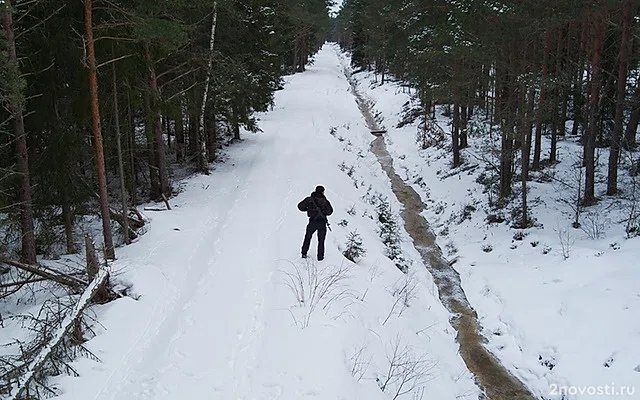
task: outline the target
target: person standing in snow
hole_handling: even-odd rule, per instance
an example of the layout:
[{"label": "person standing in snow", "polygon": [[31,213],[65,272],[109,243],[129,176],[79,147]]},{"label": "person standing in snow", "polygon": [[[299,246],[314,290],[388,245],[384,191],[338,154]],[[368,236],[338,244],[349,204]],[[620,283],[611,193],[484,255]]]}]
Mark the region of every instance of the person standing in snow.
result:
[{"label": "person standing in snow", "polygon": [[311,240],[314,233],[318,231],[318,244],[317,253],[318,261],[324,260],[324,244],[328,222],[327,217],[333,213],[333,209],[331,204],[326,198],[324,194],[324,187],[319,184],[311,195],[302,200],[297,206],[300,211],[306,212],[309,219],[301,251],[303,259],[307,257],[307,253],[309,249]]}]

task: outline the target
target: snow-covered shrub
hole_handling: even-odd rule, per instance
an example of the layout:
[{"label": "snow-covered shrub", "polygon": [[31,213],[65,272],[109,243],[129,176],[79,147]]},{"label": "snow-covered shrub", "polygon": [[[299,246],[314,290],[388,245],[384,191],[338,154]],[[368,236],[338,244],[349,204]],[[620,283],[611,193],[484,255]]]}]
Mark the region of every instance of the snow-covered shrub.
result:
[{"label": "snow-covered shrub", "polygon": [[505,220],[504,215],[503,217],[502,213],[488,213],[486,219],[487,223],[491,224],[492,223],[503,223]]},{"label": "snow-covered shrub", "polygon": [[436,120],[428,119],[422,122],[417,128],[416,141],[420,146],[423,150],[432,147],[437,146],[445,142],[447,136],[443,129],[439,125]]},{"label": "snow-covered shrub", "polygon": [[367,349],[366,344],[362,344],[362,345],[352,350],[352,354],[348,356],[345,356],[347,365],[348,365],[351,375],[359,382],[363,378],[371,364],[372,356],[367,356]]},{"label": "snow-covered shrub", "polygon": [[400,317],[409,306],[412,301],[417,297],[418,291],[418,282],[413,273],[407,273],[395,283],[391,291],[391,295],[395,298],[394,302],[382,325],[386,324],[393,315]]},{"label": "snow-covered shrub", "polygon": [[349,233],[343,254],[346,258],[353,262],[356,262],[366,254],[366,250],[363,246],[362,238],[355,230]]},{"label": "snow-covered shrub", "polygon": [[448,255],[454,255],[458,253],[458,249],[453,241],[448,241],[445,245],[446,250]]},{"label": "snow-covered shrub", "polygon": [[477,211],[476,207],[470,204],[465,204],[462,208],[459,215],[458,214],[456,223],[460,224],[466,220],[471,220],[474,212]]},{"label": "snow-covered shrub", "polygon": [[481,248],[483,252],[488,253],[494,250],[491,244],[483,244]]},{"label": "snow-covered shrub", "polygon": [[344,172],[352,179],[353,183],[356,188],[359,188],[359,184],[356,176],[355,175],[355,168],[353,165],[349,166],[343,162],[339,164],[339,168]]},{"label": "snow-covered shrub", "polygon": [[561,253],[564,260],[567,260],[570,256],[571,249],[575,241],[568,230],[564,229],[565,228],[558,227],[557,231],[560,242],[561,248]]},{"label": "snow-covered shrub", "polygon": [[375,379],[382,392],[389,394],[391,399],[395,400],[404,395],[410,395],[410,398],[418,400],[423,398],[424,391],[424,387],[434,376],[430,373],[436,364],[424,355],[417,355],[412,346],[403,343],[399,335],[391,344],[387,352],[387,358],[388,366],[383,374],[379,376]]},{"label": "snow-covered shrub", "polygon": [[327,312],[334,303],[347,299],[355,297],[348,285],[351,275],[347,266],[343,265],[318,268],[317,262],[313,261],[302,265],[295,263],[290,263],[293,267],[293,271],[281,271],[284,275],[284,283],[291,291],[298,305],[304,309],[302,316],[297,316],[292,312],[295,324],[304,329],[309,326],[313,312],[319,308]]},{"label": "snow-covered shrub", "polygon": [[521,241],[526,237],[527,233],[523,231],[518,231],[514,233],[513,238],[514,241]]},{"label": "snow-covered shrub", "polygon": [[604,218],[605,213],[600,212],[600,210],[590,210],[583,214],[582,220],[584,221],[580,224],[580,228],[585,232],[590,239],[595,240],[603,238],[610,221],[606,218]]}]

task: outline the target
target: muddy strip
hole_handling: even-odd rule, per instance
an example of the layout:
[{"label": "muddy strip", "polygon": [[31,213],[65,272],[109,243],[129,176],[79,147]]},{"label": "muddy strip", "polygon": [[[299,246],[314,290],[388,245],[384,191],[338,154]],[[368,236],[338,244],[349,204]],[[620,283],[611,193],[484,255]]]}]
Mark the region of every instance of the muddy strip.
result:
[{"label": "muddy strip", "polygon": [[393,192],[404,207],[401,213],[406,230],[412,238],[415,246],[438,286],[440,300],[451,314],[451,323],[457,331],[457,341],[460,346],[460,352],[468,368],[476,376],[476,382],[484,393],[481,397],[493,400],[531,400],[536,399],[521,382],[507,371],[500,363],[483,345],[485,339],[479,333],[477,315],[469,303],[461,286],[459,274],[445,260],[427,221],[421,214],[425,207],[419,195],[395,173],[392,158],[386,149],[384,138],[379,129],[369,106],[359,94],[353,81],[349,79],[353,89],[353,93],[370,130],[377,136],[371,146],[371,150],[377,157],[383,169],[391,180]]}]

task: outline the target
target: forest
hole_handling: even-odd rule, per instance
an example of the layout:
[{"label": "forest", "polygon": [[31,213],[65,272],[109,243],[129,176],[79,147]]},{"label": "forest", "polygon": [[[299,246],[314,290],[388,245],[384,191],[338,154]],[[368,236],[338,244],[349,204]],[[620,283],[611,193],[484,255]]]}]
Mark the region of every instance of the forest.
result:
[{"label": "forest", "polygon": [[317,0],[295,1],[154,1],[10,1],[0,2],[2,33],[0,37],[0,186],[0,251],[33,265],[39,255],[49,256],[77,252],[82,238],[82,220],[101,218],[105,256],[114,258],[114,245],[134,239],[142,221],[129,210],[142,202],[167,200],[179,190],[173,183],[176,170],[209,174],[209,162],[216,161],[221,148],[241,139],[241,128],[258,131],[254,113],[270,108],[274,92],[282,88],[281,76],[301,71],[324,40],[329,20],[326,2]]},{"label": "forest", "polygon": [[[492,208],[470,232],[477,237],[459,244],[484,256],[493,251],[484,227],[507,221],[509,251],[516,250],[526,235],[539,228],[540,193],[559,196],[574,214],[569,217],[575,230],[587,221],[582,214],[612,213],[629,238],[640,235],[640,157],[638,139],[640,120],[640,3],[636,0],[509,1],[479,0],[344,0],[338,10],[331,0],[164,0],[0,0],[0,300],[0,327],[5,335],[0,356],[0,394],[12,399],[42,398],[60,394],[50,377],[79,376],[71,361],[80,357],[99,359],[86,346],[107,313],[87,312],[88,306],[119,299],[156,299],[152,311],[158,332],[139,335],[163,334],[168,313],[172,317],[167,338],[180,336],[183,344],[202,346],[187,335],[196,320],[202,334],[259,331],[260,292],[271,293],[272,254],[288,251],[292,239],[266,235],[265,230],[292,233],[297,211],[284,229],[280,225],[294,194],[292,188],[319,169],[317,162],[294,178],[288,176],[291,155],[307,154],[335,137],[353,157],[365,158],[350,148],[362,129],[369,136],[355,99],[390,82],[409,95],[392,141],[415,126],[418,134],[411,150],[427,169],[425,151],[446,151],[446,171],[430,182],[435,185],[453,176],[476,173]],[[139,246],[141,257],[131,262],[123,248],[149,232],[147,215],[172,209],[188,177],[211,178],[210,186],[226,186],[194,208],[182,228],[197,225],[194,235]],[[213,171],[222,167],[240,170],[226,155],[244,145],[275,143],[285,161],[249,165],[260,172],[244,182],[223,183]],[[394,229],[375,232],[394,253],[386,258],[402,257],[400,230],[389,201],[378,202],[378,215],[357,217],[355,202],[346,212],[355,221],[378,222]],[[397,266],[405,289],[380,288],[379,298],[394,301],[381,326],[407,309],[419,291],[407,269]],[[428,209],[461,208],[438,226],[437,237],[444,238],[481,206],[446,198]],[[252,180],[268,185],[272,179],[269,219],[253,209],[244,225],[237,220],[240,208],[261,193]],[[283,120],[270,126],[282,141],[248,140],[247,135],[261,132],[260,116],[276,114]],[[273,99],[296,76],[299,91],[285,97],[289,109],[280,111]],[[228,364],[224,357],[211,357],[196,346],[190,358]],[[212,297],[220,315],[239,317],[235,322],[201,317],[211,311]],[[262,240],[258,249],[274,253],[243,252],[248,237]],[[365,186],[353,177],[362,172],[340,163],[357,190]],[[240,354],[252,347],[238,336],[229,351]],[[146,278],[127,280],[116,276],[129,267]],[[538,352],[532,361],[552,370],[555,366]],[[530,189],[551,182],[558,193],[536,192]],[[569,245],[560,232],[561,257],[569,259]],[[339,262],[356,261],[356,254],[339,251]],[[558,176],[558,165],[573,173],[573,182]],[[551,217],[566,218],[550,198]],[[462,187],[463,201],[471,201],[472,187]],[[592,262],[602,267],[604,251],[597,251]],[[124,331],[135,325],[120,311]],[[377,263],[366,280],[370,283],[379,277]],[[442,263],[450,269],[462,257],[454,256]],[[298,148],[298,129],[310,135]],[[251,237],[245,227],[262,218]],[[338,233],[350,223],[345,218],[334,227]],[[164,229],[172,233],[181,230],[165,221]],[[153,254],[172,240],[182,243]],[[587,235],[600,239],[597,223]],[[246,202],[230,203],[229,191]],[[548,243],[541,243],[542,255],[552,252]],[[354,230],[349,241],[362,246]],[[169,254],[176,256],[168,265],[160,265]],[[209,222],[216,225],[215,231],[201,228]],[[513,314],[528,317],[526,307]],[[336,215],[346,206],[335,202]],[[604,244],[618,251],[619,242]],[[415,321],[432,320],[419,313]],[[632,286],[633,279],[615,278]],[[368,287],[357,302],[364,303]],[[255,372],[238,364],[245,374]],[[273,337],[289,337],[273,330]],[[148,347],[154,361],[156,347]],[[315,273],[332,270],[314,267]],[[485,138],[487,148],[477,146]]]},{"label": "forest", "polygon": [[[576,166],[580,177],[580,193],[574,202],[577,209],[593,205],[604,196],[631,195],[637,204],[636,185],[621,187],[621,175],[633,178],[638,174],[637,133],[640,117],[640,42],[639,5],[637,1],[472,1],[404,1],[346,0],[332,27],[332,38],[351,53],[354,67],[375,72],[383,84],[388,79],[399,80],[415,91],[420,106],[406,111],[406,122],[420,120],[427,137],[432,129],[437,105],[444,105],[451,122],[448,133],[453,169],[465,163],[460,151],[468,146],[468,136],[481,125],[488,128],[484,134],[499,136],[498,161],[495,166],[495,204],[499,206],[518,201],[520,210],[515,225],[525,229],[533,223],[528,211],[527,186],[533,175],[564,160],[558,156],[558,141],[577,139],[583,148],[581,164]],[[627,222],[628,234],[638,231],[637,210],[633,209]],[[595,189],[601,180],[606,180],[606,191],[601,193]],[[600,154],[606,160],[606,172],[599,169]],[[550,139],[550,149],[543,148],[543,137]]]}]

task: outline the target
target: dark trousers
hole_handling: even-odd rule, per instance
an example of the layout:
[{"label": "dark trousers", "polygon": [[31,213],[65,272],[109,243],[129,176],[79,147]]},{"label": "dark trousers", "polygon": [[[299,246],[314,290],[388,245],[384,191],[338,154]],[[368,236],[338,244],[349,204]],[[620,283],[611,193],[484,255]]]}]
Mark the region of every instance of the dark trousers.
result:
[{"label": "dark trousers", "polygon": [[326,225],[326,221],[322,220],[318,221],[310,221],[307,226],[305,235],[302,247],[302,255],[306,255],[309,249],[311,240],[313,235],[317,230],[318,233],[318,247],[317,252],[318,260],[322,260],[324,257],[324,243],[326,236],[327,229]]}]

